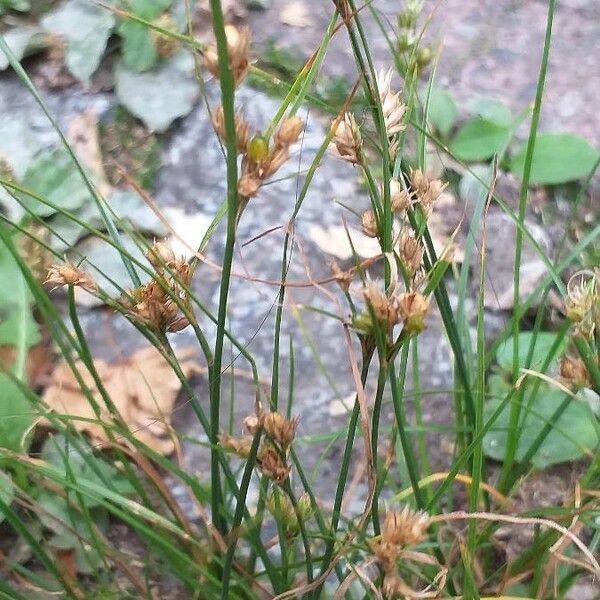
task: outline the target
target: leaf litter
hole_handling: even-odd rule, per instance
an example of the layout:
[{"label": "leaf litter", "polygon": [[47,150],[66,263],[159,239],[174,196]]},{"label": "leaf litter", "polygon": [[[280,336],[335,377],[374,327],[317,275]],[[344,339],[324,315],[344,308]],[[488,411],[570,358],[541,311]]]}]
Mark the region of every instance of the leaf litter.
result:
[{"label": "leaf litter", "polygon": [[[94,366],[105,389],[125,425],[136,439],[161,454],[168,455],[175,451],[176,443],[170,424],[170,417],[182,383],[167,361],[155,347],[144,347],[120,362],[109,363],[101,359],[94,360]],[[102,447],[110,441],[103,423],[111,427],[115,422],[89,372],[81,360],[74,362],[86,386],[91,392],[100,410],[100,418],[96,416],[92,405],[78,383],[69,365],[63,361],[55,369],[50,384],[41,397],[48,407],[59,414],[71,417],[73,426],[79,431],[87,434]],[[190,348],[180,351],[178,358],[182,372],[188,378],[203,371],[195,356],[197,350]],[[44,418],[39,424],[49,425],[50,421]],[[118,441],[124,441],[117,433]]]}]

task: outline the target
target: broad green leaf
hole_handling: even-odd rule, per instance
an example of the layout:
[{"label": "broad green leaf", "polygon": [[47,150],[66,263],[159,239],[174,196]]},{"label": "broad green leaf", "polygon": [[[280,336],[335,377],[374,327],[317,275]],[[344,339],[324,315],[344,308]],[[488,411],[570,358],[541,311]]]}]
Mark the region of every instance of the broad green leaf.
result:
[{"label": "broad green leaf", "polygon": [[[529,368],[536,370],[540,369],[557,337],[556,333],[546,332],[538,332],[532,354],[531,362]],[[499,367],[507,371],[512,371],[513,349],[513,337],[509,337],[498,349],[496,355],[496,359]],[[519,368],[525,367],[531,344],[533,343],[534,335],[530,330],[519,334],[519,354],[518,358]],[[564,338],[552,360],[553,361],[563,353],[565,349],[567,340]]]},{"label": "broad green leaf", "polygon": [[[600,440],[598,436],[598,424],[588,404],[576,400],[572,400],[544,441],[532,461],[537,468],[545,468],[554,464],[576,460],[596,450]],[[558,390],[551,390],[543,384],[532,403],[531,410],[527,410],[527,405],[523,406],[524,419],[521,423],[521,431],[516,456],[517,462],[522,458],[566,396]],[[506,406],[495,423],[492,430],[484,437],[483,448],[486,455],[497,460],[502,460],[506,450],[510,413],[510,406]],[[499,406],[502,400],[494,397],[486,403],[484,410],[484,420],[489,419],[491,415]],[[524,394],[526,403],[529,395]]]},{"label": "broad green leaf", "polygon": [[153,71],[144,73],[137,73],[129,69],[122,63],[118,64],[116,70],[116,93],[121,103],[134,115],[142,120],[151,131],[164,132],[175,119],[187,115],[192,109],[198,96],[199,90],[198,84],[194,76],[194,66],[192,56],[183,50],[173,58],[163,62]]},{"label": "broad green leaf", "polygon": [[115,17],[110,11],[86,0],[68,0],[42,18],[42,24],[46,30],[56,35],[62,36],[66,42],[66,64],[72,74],[84,83],[88,83],[92,74],[97,70],[105,50],[107,42],[115,25]]},{"label": "broad green leaf", "polygon": [[150,20],[157,17],[171,6],[174,0],[133,0],[131,3],[131,12],[137,16],[146,20]]},{"label": "broad green leaf", "polygon": [[452,96],[449,91],[437,87],[433,87],[429,95],[428,120],[436,131],[440,133],[442,137],[447,137],[455,123],[458,116],[458,108]]},{"label": "broad green leaf", "polygon": [[125,66],[133,71],[140,73],[151,70],[157,65],[159,58],[158,53],[155,47],[152,35],[152,31],[144,25],[133,21],[124,21],[119,25],[118,32],[122,39],[122,50],[123,62]]},{"label": "broad green leaf", "polygon": [[[7,473],[1,470],[0,471],[0,498],[5,505],[10,505],[14,499],[15,495],[15,488],[11,476]],[[1,524],[5,517],[1,511],[0,514],[0,522]]]},{"label": "broad green leaf", "polygon": [[30,0],[0,0],[0,15],[7,10],[28,11],[31,7]]},{"label": "broad green leaf", "polygon": [[[529,183],[541,185],[559,184],[589,176],[600,157],[600,153],[584,139],[573,134],[538,134],[534,149]],[[515,153],[510,162],[510,170],[518,176],[522,177],[525,162],[526,148],[526,143]]]},{"label": "broad green leaf", "polygon": [[71,532],[71,528],[85,536],[87,529],[86,523],[82,515],[73,508],[69,506],[66,499],[59,495],[44,491],[37,497],[37,502],[41,509],[37,513],[40,520],[44,527],[60,537],[63,547],[68,547],[68,540],[71,539],[73,548],[80,543],[75,533]]},{"label": "broad green leaf", "polygon": [[[83,481],[104,487],[122,495],[129,495],[133,492],[133,488],[127,479],[118,472],[116,468],[100,457],[93,453],[92,449],[83,438],[78,438],[79,449],[73,443],[69,443],[64,435],[58,434],[48,438],[42,447],[41,454],[42,459],[58,468],[67,476],[66,460],[73,479]],[[97,498],[83,497],[87,507],[93,507],[99,504]]]},{"label": "broad green leaf", "polygon": [[474,102],[472,106],[472,112],[483,119],[502,127],[508,127],[512,121],[512,114],[510,108],[500,101],[496,99],[487,97],[479,97]]},{"label": "broad green leaf", "polygon": [[0,372],[0,447],[18,452],[22,452],[27,450],[26,434],[33,423],[35,415],[35,411],[28,399],[18,385],[6,374]]},{"label": "broad green leaf", "polygon": [[0,244],[0,281],[5,282],[0,288],[0,346],[12,346],[24,353],[31,346],[40,341],[39,329],[32,315],[33,298],[26,281],[17,263],[7,248]]},{"label": "broad green leaf", "polygon": [[[44,48],[47,44],[47,36],[40,27],[33,25],[21,25],[0,34],[4,36],[5,41],[16,57],[19,60]],[[4,52],[0,50],[0,70],[6,70],[10,64]]]},{"label": "broad green leaf", "polygon": [[[43,151],[36,156],[30,164],[23,178],[24,186],[30,191],[42,198],[66,210],[75,210],[87,202],[93,202],[88,189],[68,152],[63,148]],[[24,206],[30,209],[36,215],[46,217],[58,212],[53,208],[26,194],[20,192],[19,196]]]},{"label": "broad green leaf", "polygon": [[501,152],[509,141],[511,133],[509,129],[498,125],[490,121],[477,117],[465,124],[457,133],[450,144],[450,149],[453,155],[460,160],[469,161],[478,161],[491,158],[496,153]]}]

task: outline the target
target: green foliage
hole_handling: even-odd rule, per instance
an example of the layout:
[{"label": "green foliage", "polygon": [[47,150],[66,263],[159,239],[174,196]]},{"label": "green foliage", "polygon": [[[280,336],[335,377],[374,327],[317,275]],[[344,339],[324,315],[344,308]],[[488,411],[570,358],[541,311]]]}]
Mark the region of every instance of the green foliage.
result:
[{"label": "green foliage", "polygon": [[[443,138],[447,138],[455,124],[458,117],[458,107],[453,97],[450,92],[438,87],[432,87],[429,96],[429,101],[427,117],[430,123],[433,127]],[[426,102],[426,94],[422,94],[422,102]]]},{"label": "green foliage", "polygon": [[[542,444],[531,459],[535,467],[544,468],[554,464],[580,459],[590,453],[600,441],[598,437],[598,424],[588,403],[574,399],[545,383],[538,384],[537,393],[532,378],[527,378],[523,384],[522,400],[524,404],[521,413],[520,434],[515,460],[520,461],[547,424],[552,422],[553,417],[566,399],[568,405],[553,424]],[[520,332],[519,344],[518,369],[528,368],[540,372],[546,360],[550,360],[547,372],[552,372],[560,355],[565,351],[567,341],[564,337],[552,357],[549,353],[557,339],[557,334],[548,332]],[[513,341],[510,337],[496,352],[497,372],[488,379],[489,399],[485,406],[484,418],[488,419],[500,406],[503,399],[510,391],[513,351]],[[485,435],[483,446],[486,455],[497,460],[502,460],[505,456],[508,439],[508,430],[510,419],[510,404],[503,409],[492,430]]]},{"label": "green foliage", "polygon": [[115,72],[116,84],[116,93],[121,103],[134,115],[142,120],[149,130],[159,132],[165,132],[174,120],[189,113],[195,104],[199,94],[199,87],[193,72],[193,57],[186,52],[182,52],[172,58],[162,62],[159,66],[151,71],[140,73],[129,69],[123,64],[118,64]]},{"label": "green foliage", "polygon": [[[527,367],[539,371],[557,338],[556,333],[546,332],[538,332],[536,336],[535,332],[525,331],[519,334],[519,346],[518,365],[519,369]],[[496,360],[499,368],[509,373],[512,369],[513,351],[513,337],[506,340],[498,349],[496,356]],[[563,340],[555,353],[551,358],[550,370],[556,362],[557,358],[562,355],[566,346],[566,339]],[[526,361],[531,356],[530,362]]]},{"label": "green foliage", "polygon": [[[560,133],[539,134],[536,140],[534,149],[530,180],[532,184],[547,185],[559,184],[578,179],[588,177],[600,159],[600,153],[595,149],[584,139],[574,134]],[[518,176],[522,176],[526,153],[526,145],[523,145],[512,157],[510,163],[510,170]]]},{"label": "green foliage", "polygon": [[56,213],[58,209],[69,210],[74,210],[80,207],[85,203],[93,201],[89,191],[70,155],[63,147],[40,152],[29,165],[23,179],[27,189],[55,206],[50,206],[25,193],[18,194],[23,206],[37,216],[46,217]]},{"label": "green foliage", "polygon": [[6,449],[18,452],[22,452],[28,449],[29,441],[26,436],[34,421],[35,409],[20,386],[8,374],[0,373],[0,449]]},{"label": "green foliage", "polygon": [[86,0],[68,0],[55,10],[44,16],[41,22],[45,30],[64,39],[66,47],[66,63],[69,70],[74,76],[84,83],[89,82],[91,76],[97,69],[104,54],[107,42],[115,24],[115,18],[111,12]]},{"label": "green foliage", "polygon": [[[572,399],[564,411],[554,424],[541,446],[533,457],[531,462],[538,468],[545,468],[554,464],[580,459],[593,453],[600,441],[596,419],[588,404]],[[566,395],[558,390],[552,389],[544,383],[532,400],[524,393],[527,404],[523,407],[519,441],[515,460],[520,461],[542,430],[565,399]],[[506,407],[501,413],[492,430],[485,436],[483,447],[486,455],[497,460],[503,460],[506,450],[510,412],[510,407]],[[488,419],[499,406],[506,391],[501,386],[490,382],[490,395],[495,396],[485,404],[484,419]],[[525,391],[532,389],[530,384]]]},{"label": "green foliage", "polygon": [[481,117],[475,117],[466,122],[458,131],[450,143],[450,151],[459,159],[465,161],[479,161],[489,159],[495,154],[499,153],[505,148],[509,141],[511,134],[509,129],[494,122],[485,119]]},{"label": "green foliage", "polygon": [[[11,504],[14,498],[15,494],[15,487],[11,477],[9,474],[1,470],[0,471],[0,499],[4,504],[9,505]],[[0,524],[4,520],[5,516],[0,510]]]}]

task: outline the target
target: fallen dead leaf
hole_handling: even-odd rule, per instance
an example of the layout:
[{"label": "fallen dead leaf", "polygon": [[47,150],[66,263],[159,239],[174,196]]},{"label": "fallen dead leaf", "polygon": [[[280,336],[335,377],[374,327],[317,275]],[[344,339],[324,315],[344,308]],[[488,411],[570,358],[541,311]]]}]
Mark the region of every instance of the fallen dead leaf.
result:
[{"label": "fallen dead leaf", "polygon": [[[175,450],[175,442],[170,433],[170,416],[181,385],[177,376],[168,363],[156,348],[148,347],[140,350],[123,362],[110,364],[102,360],[95,360],[94,364],[106,390],[125,424],[134,437],[154,450],[167,456]],[[90,403],[79,386],[68,364],[62,361],[53,373],[52,381],[43,394],[43,401],[57,413],[67,415],[72,418],[73,426],[80,431],[85,432],[101,444],[109,440],[105,429],[98,420]],[[101,412],[100,420],[110,426],[114,421],[94,383],[92,376],[80,360],[75,363],[83,380],[92,392]],[[195,350],[189,349],[179,354],[178,359],[183,373],[188,377],[201,371],[201,367],[193,357]]]},{"label": "fallen dead leaf", "polygon": [[100,194],[105,197],[110,193],[111,187],[108,181],[103,165],[103,160],[99,142],[98,131],[98,121],[96,112],[91,109],[74,117],[71,121],[68,129],[67,138],[74,152],[91,173]]},{"label": "fallen dead leaf", "polygon": [[309,13],[308,8],[304,2],[298,1],[294,1],[283,6],[280,12],[280,21],[284,24],[301,28],[313,26],[313,21]]},{"label": "fallen dead leaf", "polygon": [[[31,388],[36,389],[47,383],[53,366],[53,358],[52,353],[46,343],[40,343],[30,348],[27,356],[25,365],[27,376],[27,382]],[[16,349],[12,346],[0,346],[0,371],[7,371],[12,368],[16,359]]]}]

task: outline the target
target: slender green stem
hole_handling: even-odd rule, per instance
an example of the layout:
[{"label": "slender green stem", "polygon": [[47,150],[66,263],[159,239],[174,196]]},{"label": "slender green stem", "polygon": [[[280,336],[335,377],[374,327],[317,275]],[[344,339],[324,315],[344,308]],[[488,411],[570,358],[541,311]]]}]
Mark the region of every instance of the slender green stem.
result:
[{"label": "slender green stem", "polygon": [[[514,288],[513,305],[517,311],[520,304],[520,272],[522,252],[523,236],[527,198],[537,132],[540,116],[548,62],[551,43],[553,19],[555,7],[555,0],[549,0],[544,46],[537,86],[535,102],[527,145],[519,199],[518,222],[521,226],[517,228],[516,234],[514,272],[513,284]],[[515,402],[511,407],[509,419],[509,427],[507,437],[507,444],[500,479],[500,490],[504,489],[514,464],[520,432],[519,426],[521,403]],[[517,380],[519,373],[519,319],[513,319],[513,352],[512,371],[513,381]]]},{"label": "slender green stem", "polygon": [[225,125],[227,178],[227,230],[220,287],[218,315],[213,366],[209,384],[210,388],[211,491],[211,505],[213,522],[220,533],[225,533],[227,529],[226,522],[221,514],[221,508],[223,503],[218,455],[220,451],[218,442],[220,415],[221,373],[224,333],[227,315],[227,304],[235,240],[235,232],[237,217],[237,156],[234,109],[234,92],[235,86],[229,60],[223,12],[220,0],[210,0],[213,28],[217,46],[221,94]]}]

